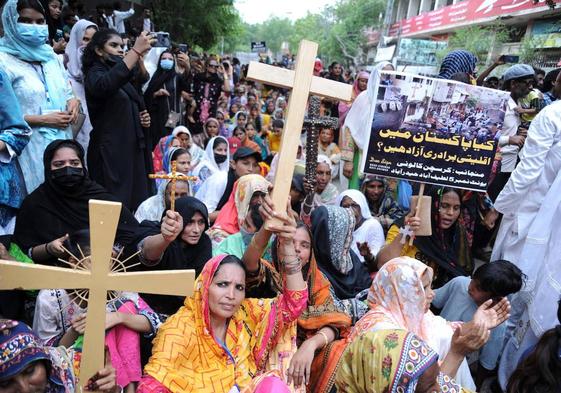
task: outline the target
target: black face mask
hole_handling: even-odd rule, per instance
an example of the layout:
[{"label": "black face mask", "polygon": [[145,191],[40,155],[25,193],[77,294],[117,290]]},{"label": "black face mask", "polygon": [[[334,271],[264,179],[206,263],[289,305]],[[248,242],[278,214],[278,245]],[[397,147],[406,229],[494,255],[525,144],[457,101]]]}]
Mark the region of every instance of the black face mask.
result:
[{"label": "black face mask", "polygon": [[58,169],[51,170],[51,179],[57,186],[69,189],[73,188],[81,184],[85,177],[85,173],[83,168],[72,167],[70,166],[66,166]]},{"label": "black face mask", "polygon": [[227,155],[220,154],[216,153],[214,153],[215,162],[218,164],[221,164],[225,162],[227,158]]}]

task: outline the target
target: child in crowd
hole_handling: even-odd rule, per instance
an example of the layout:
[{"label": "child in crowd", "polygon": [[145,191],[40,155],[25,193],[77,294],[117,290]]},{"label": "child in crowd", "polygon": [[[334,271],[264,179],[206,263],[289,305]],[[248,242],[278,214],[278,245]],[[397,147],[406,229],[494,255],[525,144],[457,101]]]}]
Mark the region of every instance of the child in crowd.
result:
[{"label": "child in crowd", "polygon": [[341,152],[338,146],[334,141],[334,129],[327,127],[321,129],[319,136],[318,154],[327,156],[330,160],[332,165],[332,179],[335,179],[339,173],[339,163],[341,159]]},{"label": "child in crowd", "polygon": [[528,94],[518,100],[518,106],[515,110],[520,114],[521,122],[521,126],[526,129],[528,129],[532,121],[539,112],[545,105],[542,93],[538,89],[532,88]]},{"label": "child in crowd", "polygon": [[[435,295],[431,305],[441,310],[440,316],[449,321],[460,321],[467,322],[471,320],[478,307],[489,300],[498,301],[504,297],[518,292],[522,287],[525,276],[519,268],[507,260],[497,260],[484,265],[474,272],[472,278],[461,276],[454,278],[441,288],[434,290]],[[479,353],[479,365],[476,380],[478,386],[496,367],[500,352],[502,348],[505,331],[505,323],[492,330],[489,341],[481,349]]]},{"label": "child in crowd", "polygon": [[282,132],[284,125],[284,121],[281,119],[274,119],[272,125],[272,130],[269,134],[269,146],[271,154],[274,155],[279,152]]}]

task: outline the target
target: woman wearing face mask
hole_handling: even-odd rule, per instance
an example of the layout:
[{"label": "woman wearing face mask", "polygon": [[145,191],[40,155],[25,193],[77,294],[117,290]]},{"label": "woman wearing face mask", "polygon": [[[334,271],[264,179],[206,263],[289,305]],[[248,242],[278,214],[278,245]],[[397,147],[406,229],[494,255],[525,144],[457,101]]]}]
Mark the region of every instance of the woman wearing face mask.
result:
[{"label": "woman wearing face mask", "polygon": [[196,192],[205,181],[212,175],[220,171],[223,172],[228,172],[229,168],[229,146],[228,141],[224,138],[219,136],[210,139],[205,150],[202,160],[192,172],[192,175],[198,177],[194,192]]},{"label": "woman wearing face mask", "polygon": [[[102,187],[90,179],[84,166],[84,151],[80,144],[71,140],[58,140],[53,142],[46,148],[43,159],[45,167],[45,182],[29,195],[24,200],[17,217],[13,241],[36,262],[55,266],[58,258],[64,256],[62,243],[69,233],[89,227],[88,203],[90,199],[107,200],[111,201],[117,199]],[[126,245],[133,239],[138,223],[127,208],[122,207],[116,240],[118,244]]]},{"label": "woman wearing face mask", "polygon": [[130,209],[136,209],[141,202],[153,194],[153,182],[149,180],[148,175],[152,171],[151,142],[149,136],[150,116],[146,110],[143,99],[130,81],[134,76],[133,70],[144,54],[149,51],[155,38],[143,31],[130,51],[125,55],[123,40],[115,30],[108,29],[96,32],[86,47],[82,58],[87,102],[93,127],[88,152],[88,166],[92,179],[102,185]]},{"label": "woman wearing face mask", "polygon": [[33,130],[29,143],[21,153],[19,160],[28,194],[43,182],[43,164],[37,158],[42,156],[46,146],[54,140],[71,138],[69,125],[76,120],[80,104],[73,94],[63,66],[49,45],[45,43],[48,37],[48,28],[45,22],[45,12],[38,0],[8,0],[2,12],[2,23],[5,35],[0,39],[0,66],[8,77],[7,83],[11,84],[25,120]]},{"label": "woman wearing face mask", "polygon": [[[166,50],[160,56],[156,70],[149,83],[144,95],[146,106],[150,114],[151,121],[150,132],[153,146],[155,146],[161,138],[170,133],[171,129],[166,126],[170,113],[173,112],[179,114],[181,110],[181,93],[189,91],[188,73],[189,69],[188,64],[183,56],[176,59],[172,51]],[[176,71],[176,63],[185,70],[182,74]]]},{"label": "woman wearing face mask", "polygon": [[75,95],[82,102],[82,110],[85,115],[85,119],[80,130],[75,134],[74,139],[78,141],[86,152],[88,148],[90,135],[92,127],[89,117],[88,110],[86,103],[84,84],[84,77],[82,71],[82,57],[84,49],[98,29],[95,24],[87,20],[81,19],[72,28],[70,34],[70,38],[65,51],[68,61],[66,65],[70,82]]}]

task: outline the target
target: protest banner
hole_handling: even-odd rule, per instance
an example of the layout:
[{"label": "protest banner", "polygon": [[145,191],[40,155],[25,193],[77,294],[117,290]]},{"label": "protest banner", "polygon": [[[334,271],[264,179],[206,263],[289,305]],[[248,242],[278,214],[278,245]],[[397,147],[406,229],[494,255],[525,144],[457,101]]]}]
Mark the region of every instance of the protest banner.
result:
[{"label": "protest banner", "polygon": [[367,173],[419,182],[485,192],[496,151],[496,139],[502,128],[509,93],[456,82],[391,71],[382,71],[374,89],[375,101],[371,107],[371,122],[370,136],[362,162],[363,173]]}]

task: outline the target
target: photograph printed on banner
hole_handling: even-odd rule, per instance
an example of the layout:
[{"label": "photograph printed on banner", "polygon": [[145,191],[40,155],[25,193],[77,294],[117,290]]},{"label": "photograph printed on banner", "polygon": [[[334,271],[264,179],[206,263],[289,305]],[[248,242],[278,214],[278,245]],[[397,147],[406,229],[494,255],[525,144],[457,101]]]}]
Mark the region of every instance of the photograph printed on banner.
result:
[{"label": "photograph printed on banner", "polygon": [[486,189],[496,152],[496,142],[503,125],[508,93],[447,80],[436,79],[396,72],[383,71],[377,84],[376,100],[368,149],[363,159],[363,172],[415,181],[482,191]]}]

